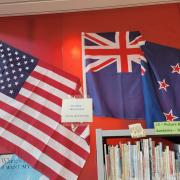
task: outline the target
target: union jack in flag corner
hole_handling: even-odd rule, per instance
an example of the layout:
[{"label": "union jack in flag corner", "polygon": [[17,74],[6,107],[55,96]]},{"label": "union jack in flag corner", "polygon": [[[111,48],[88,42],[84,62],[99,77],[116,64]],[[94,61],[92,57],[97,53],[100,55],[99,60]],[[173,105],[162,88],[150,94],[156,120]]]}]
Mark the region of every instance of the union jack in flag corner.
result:
[{"label": "union jack in flag corner", "polygon": [[90,153],[90,149],[88,141],[89,135],[89,130],[87,125],[78,126],[74,129],[61,123],[61,111],[62,99],[66,98],[70,96],[74,96],[78,93],[79,83],[78,78],[56,68],[38,61],[38,59],[15,48],[9,45],[4,42],[0,41],[0,144],[17,155],[43,174],[53,180],[67,179],[72,180],[77,179],[79,174],[85,163]]},{"label": "union jack in flag corner", "polygon": [[180,90],[180,49],[165,46],[150,42],[146,42],[141,48],[144,53],[144,56],[147,62],[143,61],[141,62],[142,64],[143,73],[142,80],[144,97],[145,105],[145,116],[147,128],[154,128],[154,122],[169,121],[169,122],[176,121],[180,121],[180,94],[179,96]]},{"label": "union jack in flag corner", "polygon": [[125,32],[90,33],[82,33],[83,51],[83,59],[84,91],[85,95],[93,99],[93,108],[94,115],[101,116],[106,116],[118,118],[137,119],[144,119],[144,104],[142,88],[141,79],[141,61],[142,51],[140,50],[140,46],[144,41],[141,34],[138,32],[130,32]]}]

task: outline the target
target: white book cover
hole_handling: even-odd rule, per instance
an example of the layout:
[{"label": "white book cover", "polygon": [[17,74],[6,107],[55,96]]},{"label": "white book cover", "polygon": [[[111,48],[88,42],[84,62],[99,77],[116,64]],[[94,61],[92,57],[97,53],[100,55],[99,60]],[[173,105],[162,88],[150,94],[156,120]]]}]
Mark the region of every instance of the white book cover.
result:
[{"label": "white book cover", "polygon": [[170,155],[169,146],[166,146],[165,150],[166,158],[166,166],[167,168],[166,167],[167,178],[171,179],[170,178]]},{"label": "white book cover", "polygon": [[131,147],[131,142],[128,141],[128,168],[129,166],[128,170],[129,178],[133,177],[132,176],[132,166],[131,155],[132,157],[131,150],[132,152]]},{"label": "white book cover", "polygon": [[116,180],[119,180],[121,177],[121,167],[120,152],[120,148],[117,146],[115,146],[115,176]]},{"label": "white book cover", "polygon": [[112,180],[113,180],[115,176],[115,172],[114,167],[115,169],[114,164],[114,147],[112,146],[110,146],[110,165],[111,169],[110,174]]},{"label": "white book cover", "polygon": [[104,144],[104,153],[105,167],[105,179],[108,180],[109,180],[109,178],[108,175],[109,177],[108,172],[108,164],[107,155],[108,157],[107,150],[107,144]]},{"label": "white book cover", "polygon": [[158,143],[159,147],[159,169],[160,177],[164,176],[163,175],[163,166],[164,166],[162,157],[163,147],[162,142],[160,142]]}]

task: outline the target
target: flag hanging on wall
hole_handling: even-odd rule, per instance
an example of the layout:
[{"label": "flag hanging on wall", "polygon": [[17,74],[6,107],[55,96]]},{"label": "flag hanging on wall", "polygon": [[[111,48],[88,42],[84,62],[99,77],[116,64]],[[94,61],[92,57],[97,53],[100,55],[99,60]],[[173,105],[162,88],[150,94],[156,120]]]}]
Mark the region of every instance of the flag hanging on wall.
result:
[{"label": "flag hanging on wall", "polygon": [[145,106],[145,114],[146,124],[149,129],[154,127],[153,122],[167,121],[171,122],[173,121],[180,120],[180,94],[179,96],[180,88],[180,50],[178,49],[172,48],[149,42],[147,42],[141,47],[144,53],[147,62],[146,64],[143,60],[142,65],[144,72],[142,77]]},{"label": "flag hanging on wall", "polygon": [[81,125],[73,131],[70,127],[67,127],[61,123],[61,109],[62,99],[67,97],[76,95],[79,87],[79,80],[75,77],[54,67],[44,64],[37,59],[1,41],[0,42],[0,144],[15,153],[33,167],[51,179],[77,179],[78,176],[85,163],[90,151],[89,145],[87,141],[89,135],[88,126]]},{"label": "flag hanging on wall", "polygon": [[142,90],[141,79],[140,56],[142,53],[140,49],[140,45],[143,41],[141,34],[138,32],[126,32],[122,33],[118,32],[110,32],[106,33],[82,33],[83,51],[83,57],[84,95],[93,98],[93,105],[94,115],[101,116],[106,116],[118,118],[139,119],[144,119],[144,103]]}]

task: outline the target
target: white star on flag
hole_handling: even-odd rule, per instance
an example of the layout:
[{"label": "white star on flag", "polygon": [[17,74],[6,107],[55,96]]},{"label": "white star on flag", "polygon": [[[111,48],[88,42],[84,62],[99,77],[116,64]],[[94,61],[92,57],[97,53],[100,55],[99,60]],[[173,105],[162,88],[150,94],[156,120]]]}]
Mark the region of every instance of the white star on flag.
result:
[{"label": "white star on flag", "polygon": [[172,122],[179,117],[173,115],[172,110],[172,108],[169,113],[162,113],[165,115],[166,119],[166,121]]},{"label": "white star on flag", "polygon": [[165,79],[162,80],[164,81],[159,81],[158,80],[159,86],[160,84],[159,89],[162,89],[166,91],[167,93],[167,87],[171,86],[169,85],[165,82]]},{"label": "white star on flag", "polygon": [[176,73],[180,74],[180,67],[178,62],[175,66],[172,66],[171,64],[172,69],[172,73]]}]

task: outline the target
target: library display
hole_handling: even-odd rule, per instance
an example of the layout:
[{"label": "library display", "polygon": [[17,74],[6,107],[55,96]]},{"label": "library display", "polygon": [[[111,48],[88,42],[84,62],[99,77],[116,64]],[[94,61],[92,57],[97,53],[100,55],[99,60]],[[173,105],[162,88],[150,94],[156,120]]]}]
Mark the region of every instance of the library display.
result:
[{"label": "library display", "polygon": [[[18,16],[12,17],[1,17],[0,23],[1,27],[0,32],[0,180],[108,180],[180,180],[180,47],[179,19],[180,11],[180,4],[176,1],[168,2],[157,0],[158,3],[170,3],[142,7],[148,2],[137,2],[138,7],[119,8],[113,5],[111,1],[97,2],[96,6],[89,9],[82,9],[78,12],[58,12],[59,6],[55,14],[48,14],[42,6],[41,0],[24,2],[17,2],[12,3],[0,3],[0,7],[6,6],[11,12],[14,3],[21,7],[14,12]],[[18,10],[22,9],[28,3],[31,10],[35,4],[46,14],[23,16]],[[71,5],[72,1],[63,2],[65,6]],[[103,5],[108,5],[108,9],[101,9]],[[53,4],[49,1],[42,3],[48,5]],[[78,1],[75,6],[82,8]]]}]

